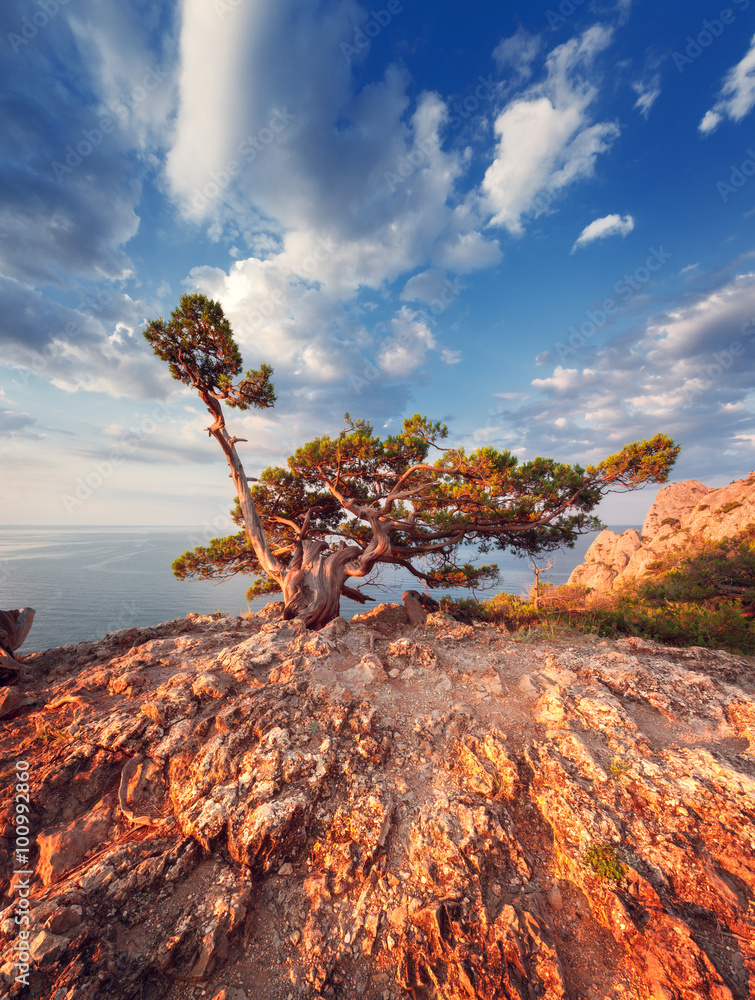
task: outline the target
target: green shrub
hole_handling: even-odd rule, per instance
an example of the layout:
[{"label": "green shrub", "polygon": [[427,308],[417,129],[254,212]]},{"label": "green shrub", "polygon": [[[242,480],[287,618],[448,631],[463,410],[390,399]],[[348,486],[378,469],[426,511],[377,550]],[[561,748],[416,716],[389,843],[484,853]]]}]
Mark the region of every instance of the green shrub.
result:
[{"label": "green shrub", "polygon": [[625,872],[619,860],[616,848],[611,845],[603,843],[604,844],[594,844],[589,847],[585,855],[585,861],[596,873],[605,879],[618,882],[624,878]]},{"label": "green shrub", "polygon": [[693,645],[714,649],[722,649],[742,655],[755,654],[755,626],[739,609],[730,604],[711,606],[692,603],[679,603],[657,606],[625,598],[615,608],[597,608],[568,612],[564,615],[570,624],[581,631],[607,638],[623,636],[639,636],[667,645],[680,647]]},{"label": "green shrub", "polygon": [[539,623],[541,616],[538,610],[531,601],[524,601],[518,596],[505,593],[501,593],[490,599],[482,601],[470,599],[462,599],[452,604],[444,601],[441,605],[442,609],[450,609],[463,611],[470,615],[473,619],[495,624],[505,625],[508,629],[517,629],[534,625]]},{"label": "green shrub", "polygon": [[[565,639],[573,636],[573,630],[607,639],[627,636],[636,636],[674,647],[695,646],[725,650],[742,655],[755,654],[755,622],[744,613],[742,599],[726,599],[710,586],[714,563],[723,559],[727,573],[732,567],[731,560],[743,581],[750,572],[750,560],[755,561],[755,544],[742,538],[705,546],[655,579],[638,584],[626,585],[622,591],[596,594],[579,585],[547,586],[541,589],[538,609],[531,600],[504,593],[485,601],[467,600],[442,604],[464,611],[474,619],[506,627],[524,641]],[[755,587],[747,592],[755,600]],[[673,565],[670,558],[663,566]]]},{"label": "green shrub", "polygon": [[717,513],[720,514],[726,514],[742,506],[742,502],[732,501],[722,506]]}]

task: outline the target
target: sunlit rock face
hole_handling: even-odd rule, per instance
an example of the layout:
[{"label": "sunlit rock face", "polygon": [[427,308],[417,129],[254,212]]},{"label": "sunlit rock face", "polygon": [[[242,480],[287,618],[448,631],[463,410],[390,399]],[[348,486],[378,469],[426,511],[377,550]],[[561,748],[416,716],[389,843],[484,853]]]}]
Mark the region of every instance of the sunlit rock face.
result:
[{"label": "sunlit rock face", "polygon": [[736,535],[755,521],[755,472],[746,479],[740,479],[720,489],[712,489],[695,480],[670,485],[660,490],[645,519],[641,534],[633,529],[618,534],[610,530],[600,532],[586,553],[584,562],[573,570],[568,582],[585,586],[596,592],[604,593],[627,582],[645,577],[652,572],[652,564],[682,552],[692,543],[703,540],[716,541]]},{"label": "sunlit rock face", "polygon": [[[19,701],[2,722],[2,887],[0,989],[2,995],[63,1000],[343,998],[438,1000],[566,998],[744,1000],[755,993],[755,705],[752,660],[699,649],[669,649],[638,639],[604,642],[588,638],[522,644],[494,626],[461,624],[439,613],[414,626],[386,606],[348,625],[340,618],[318,633],[307,633],[269,607],[253,619],[193,617],[28,656],[16,685]],[[13,858],[14,765],[20,759],[29,764],[31,905],[28,924],[20,924]],[[19,926],[29,932],[29,987],[15,981]]]}]

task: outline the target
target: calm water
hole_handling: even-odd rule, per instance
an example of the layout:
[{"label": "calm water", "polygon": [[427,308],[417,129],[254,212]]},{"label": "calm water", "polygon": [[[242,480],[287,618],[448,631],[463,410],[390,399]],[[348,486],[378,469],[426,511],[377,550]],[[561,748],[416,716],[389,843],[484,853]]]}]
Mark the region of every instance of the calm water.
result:
[{"label": "calm water", "polygon": [[[7,609],[29,606],[36,608],[36,620],[20,654],[85,640],[95,640],[114,630],[136,626],[150,626],[194,612],[209,613],[221,610],[234,615],[261,608],[271,597],[246,602],[245,595],[251,579],[238,576],[217,584],[209,581],[179,581],[172,575],[171,562],[186,550],[204,542],[199,530],[187,527],[121,528],[107,527],[69,528],[0,527],[0,608]],[[523,593],[534,583],[530,563],[503,552],[489,555],[485,561],[499,563],[501,584],[481,597],[498,592]],[[422,589],[408,572],[383,566],[378,586],[363,588],[377,601],[400,601],[404,589]],[[579,539],[575,548],[550,556],[554,568],[541,578],[557,584],[565,582],[573,568],[581,562],[594,534]],[[370,608],[342,598],[341,611],[345,619]],[[467,590],[448,590],[449,596],[471,596]],[[619,532],[627,526],[613,526]]]}]

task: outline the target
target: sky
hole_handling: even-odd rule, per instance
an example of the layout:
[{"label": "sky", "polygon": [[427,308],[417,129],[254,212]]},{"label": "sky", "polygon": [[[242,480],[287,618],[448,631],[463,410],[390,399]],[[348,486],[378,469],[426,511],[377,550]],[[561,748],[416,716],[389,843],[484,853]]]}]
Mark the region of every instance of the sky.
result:
[{"label": "sky", "polygon": [[[346,411],[390,435],[415,411],[448,424],[449,444],[509,450],[523,461],[541,455],[585,465],[662,430],[683,447],[671,478],[721,486],[755,469],[755,4],[626,0],[449,3],[436,0],[238,0],[5,0],[0,11],[2,98],[0,173],[0,523],[38,525],[207,525],[223,534],[233,494],[223,456],[206,431],[209,415],[189,390],[175,383],[140,334],[148,319],[169,315],[185,292],[200,292],[222,303],[248,367],[272,364],[278,401],[273,409],[227,416],[248,475],[254,476],[318,435],[339,433]],[[597,511],[606,523],[641,523],[656,490],[607,498]]]}]

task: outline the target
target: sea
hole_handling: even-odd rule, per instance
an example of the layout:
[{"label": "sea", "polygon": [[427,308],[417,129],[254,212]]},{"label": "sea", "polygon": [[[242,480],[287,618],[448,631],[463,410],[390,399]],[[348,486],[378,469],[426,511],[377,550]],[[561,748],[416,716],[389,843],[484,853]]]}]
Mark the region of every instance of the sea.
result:
[{"label": "sea", "polygon": [[[221,581],[176,580],[170,565],[182,552],[208,542],[201,527],[62,527],[0,526],[0,609],[34,607],[37,616],[19,655],[86,640],[97,640],[108,633],[125,628],[151,626],[195,612],[205,614],[220,612],[236,615],[258,610],[280,594],[247,601],[245,595],[252,579],[240,575]],[[501,581],[492,589],[475,592],[479,599],[499,593],[526,594],[535,581],[531,562],[504,551],[487,555],[481,562],[498,563]],[[423,590],[421,583],[405,569],[384,566],[370,577],[376,581],[370,585],[352,579],[376,602],[399,602],[406,589]],[[573,549],[563,549],[538,560],[543,568],[549,560],[553,567],[541,573],[541,581],[562,584],[583,558],[595,534],[580,536]],[[376,605],[342,599],[341,614],[347,619]],[[467,589],[433,590],[433,596],[472,597]],[[633,525],[612,526],[618,533]]]}]

